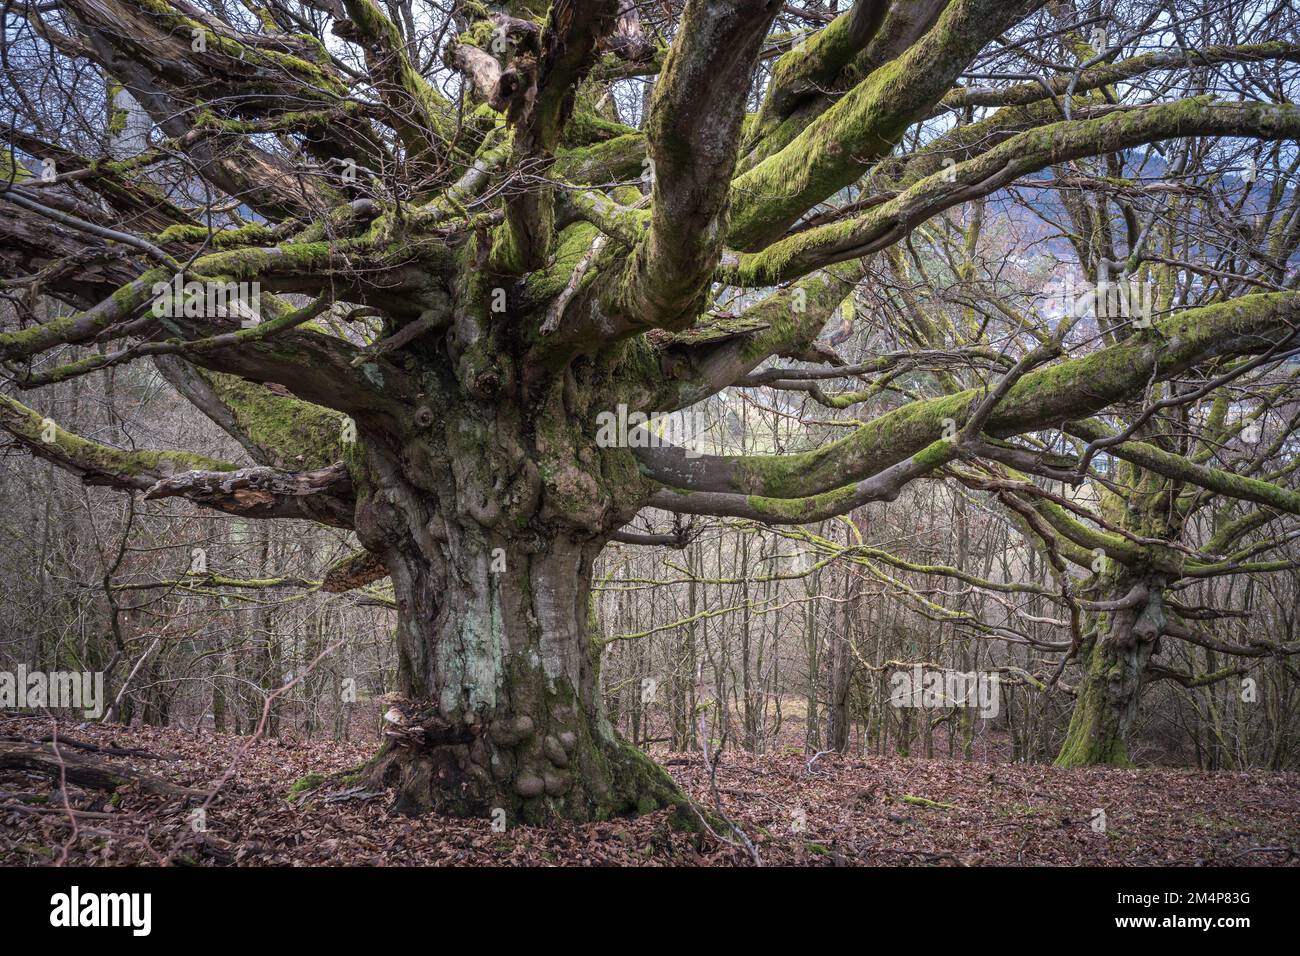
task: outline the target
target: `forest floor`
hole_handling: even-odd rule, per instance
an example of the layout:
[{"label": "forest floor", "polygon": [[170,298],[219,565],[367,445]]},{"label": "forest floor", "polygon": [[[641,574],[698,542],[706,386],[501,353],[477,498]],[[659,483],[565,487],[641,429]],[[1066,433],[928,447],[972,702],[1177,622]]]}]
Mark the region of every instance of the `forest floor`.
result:
[{"label": "forest floor", "polygon": [[[345,772],[373,753],[374,742],[296,742],[164,729],[55,723],[46,717],[0,715],[0,749],[50,751],[49,737],[57,730],[60,756],[153,775],[154,791],[133,782],[110,793],[25,770],[0,769],[0,865],[115,865],[173,863],[208,865],[753,865],[750,851],[671,828],[667,813],[552,829],[519,827],[495,833],[489,819],[405,818],[388,812],[389,794],[367,795],[345,787],[323,788],[291,800],[285,795],[306,774]],[[1082,769],[893,757],[821,757],[811,764],[800,754],[758,756],[728,750],[715,773],[722,811],[747,835],[765,865],[1300,865],[1300,773]],[[707,769],[698,754],[655,754],[684,789],[707,806],[717,806]],[[168,786],[189,788],[198,794],[167,793]],[[200,818],[194,810],[216,791]]]}]

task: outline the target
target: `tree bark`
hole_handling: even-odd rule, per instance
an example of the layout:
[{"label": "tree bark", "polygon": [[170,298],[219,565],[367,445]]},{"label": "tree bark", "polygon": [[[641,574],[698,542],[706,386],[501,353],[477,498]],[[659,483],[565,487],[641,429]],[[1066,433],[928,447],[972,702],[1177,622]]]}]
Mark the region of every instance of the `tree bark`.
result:
[{"label": "tree bark", "polygon": [[163,778],[150,774],[116,766],[49,745],[0,742],[0,770],[15,770],[44,775],[57,782],[63,780],[80,786],[112,792],[123,786],[134,785],[142,790],[169,797],[185,798],[203,796],[201,791],[173,784]]},{"label": "tree bark", "polygon": [[503,809],[507,823],[599,819],[686,804],[673,782],[650,758],[620,737],[605,717],[599,686],[599,651],[592,634],[591,573],[601,542],[554,541],[543,552],[489,539],[478,528],[450,528],[437,553],[390,554],[388,560],[399,610],[400,682],[408,697],[385,716],[386,743],[367,769],[373,784],[397,787],[397,810],[412,814],[429,810],[461,816],[490,816]]},{"label": "tree bark", "polygon": [[[1130,766],[1131,762],[1127,742],[1136,715],[1146,669],[1165,621],[1162,593],[1163,581],[1144,582],[1149,590],[1143,600],[1131,606],[1106,613],[1099,622],[1096,637],[1084,643],[1079,654],[1083,672],[1067,735],[1056,760],[1056,766],[1069,767],[1095,765]],[[1123,594],[1131,593],[1132,580],[1122,580],[1114,593]]]},{"label": "tree bark", "polygon": [[849,742],[850,722],[848,705],[852,668],[850,652],[854,624],[857,616],[860,595],[854,592],[855,582],[851,575],[845,574],[845,600],[842,606],[841,630],[838,634],[831,628],[831,656],[827,687],[827,725],[826,746],[842,754],[847,752]]}]

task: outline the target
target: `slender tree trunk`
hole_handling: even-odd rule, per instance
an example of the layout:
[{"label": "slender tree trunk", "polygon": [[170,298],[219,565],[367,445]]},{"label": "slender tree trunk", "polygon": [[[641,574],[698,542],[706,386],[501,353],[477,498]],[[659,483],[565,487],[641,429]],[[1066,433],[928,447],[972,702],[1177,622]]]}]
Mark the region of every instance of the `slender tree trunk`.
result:
[{"label": "slender tree trunk", "polygon": [[859,598],[853,591],[855,584],[852,574],[844,574],[845,588],[845,598],[842,608],[841,627],[838,634],[831,628],[831,657],[828,679],[827,728],[826,746],[840,753],[847,753],[849,738],[850,722],[848,705],[851,673],[850,647],[853,636],[853,629],[858,610]]},{"label": "slender tree trunk", "polygon": [[226,729],[226,695],[222,683],[224,676],[221,672],[222,668],[223,655],[217,655],[212,660],[212,710],[214,731],[218,733],[224,733]]}]

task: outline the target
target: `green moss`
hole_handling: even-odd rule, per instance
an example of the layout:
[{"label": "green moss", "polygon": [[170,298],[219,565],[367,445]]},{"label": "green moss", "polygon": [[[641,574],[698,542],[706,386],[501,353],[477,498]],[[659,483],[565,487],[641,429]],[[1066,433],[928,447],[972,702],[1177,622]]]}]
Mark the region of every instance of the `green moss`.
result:
[{"label": "green moss", "polygon": [[[1293,293],[1265,293],[1182,312],[1155,325],[1155,335],[1141,341],[1133,340],[1029,373],[1017,382],[988,419],[984,431],[996,437],[1019,433],[1047,423],[1082,418],[1140,391],[1151,378],[1171,375],[1211,356],[1257,349],[1264,336],[1280,334],[1300,297]],[[846,437],[809,453],[787,456],[748,456],[736,463],[734,485],[742,493],[793,498],[839,487],[856,475],[873,475],[942,437],[944,418],[962,423],[983,393],[972,388],[952,395],[911,403],[869,421]]]},{"label": "green moss", "polygon": [[778,523],[800,524],[809,522],[836,513],[853,498],[854,488],[849,485],[822,494],[801,498],[789,499],[758,496],[748,496],[747,503],[750,508],[768,520]]},{"label": "green moss", "polygon": [[344,4],[366,51],[367,62],[373,73],[381,74],[389,86],[381,89],[395,117],[395,125],[403,141],[414,153],[416,161],[435,162],[440,152],[439,142],[452,140],[456,132],[450,119],[448,102],[412,65],[406,53],[406,46],[395,24],[370,0],[344,0]]},{"label": "green moss", "polygon": [[775,229],[778,222],[782,229],[810,206],[856,181],[870,162],[888,154],[910,124],[913,111],[907,108],[911,98],[906,96],[914,57],[905,57],[882,68],[800,132],[786,147],[736,179],[732,187],[732,207],[729,241],[738,248],[747,248]]},{"label": "green moss", "polygon": [[110,76],[105,77],[105,95],[109,118],[107,133],[110,138],[120,137],[125,131],[128,117],[128,111],[116,105],[116,97],[125,90],[122,85]]},{"label": "green moss", "polygon": [[910,805],[923,807],[933,809],[959,809],[956,805],[937,801],[922,797],[904,794],[900,798],[901,802]]},{"label": "green moss", "polygon": [[135,5],[149,13],[172,33],[204,33],[208,49],[218,51],[243,63],[268,68],[274,71],[275,79],[267,81],[268,91],[279,92],[282,87],[284,74],[288,73],[305,81],[299,95],[309,98],[347,96],[347,86],[332,72],[326,72],[321,66],[280,50],[243,44],[231,37],[217,33],[204,23],[186,16],[165,0],[131,0]]},{"label": "green moss", "polygon": [[1076,767],[1096,765],[1132,766],[1125,741],[1119,730],[1119,716],[1106,693],[1108,685],[1119,682],[1122,664],[1107,654],[1103,644],[1091,640],[1081,652],[1085,671],[1080,682],[1067,734],[1055,762],[1057,767]]},{"label": "green moss", "polygon": [[[838,15],[830,24],[811,34],[791,34],[788,39],[802,41],[779,58],[774,66],[768,94],[754,126],[761,132],[769,131],[778,118],[788,114],[792,105],[801,98],[833,87],[838,75],[859,50],[863,33],[873,33],[874,29],[858,22],[859,34],[850,28],[860,12],[856,10]],[[876,24],[888,8],[888,4],[874,4]],[[770,37],[769,42],[775,41],[777,37]]]},{"label": "green moss", "polygon": [[323,467],[345,458],[342,437],[343,418],[341,414],[301,400],[273,393],[261,385],[230,374],[203,372],[204,377],[222,402],[229,407],[240,430],[262,449],[276,467],[293,470]]},{"label": "green moss", "polygon": [[947,6],[932,29],[903,55],[879,66],[832,106],[807,124],[783,149],[758,163],[733,181],[729,244],[740,249],[756,249],[778,236],[806,210],[858,180],[871,164],[889,154],[918,115],[923,115],[950,90],[952,81],[1000,27],[1016,15],[1014,5],[975,0]]},{"label": "green moss", "polygon": [[1135,566],[1142,563],[1148,551],[1125,537],[1098,529],[1075,518],[1061,506],[1049,501],[1041,501],[1034,504],[1035,508],[1053,528],[1078,545],[1090,551],[1102,550],[1109,556],[1116,557],[1127,565]]},{"label": "green moss", "polygon": [[[584,221],[567,226],[558,235],[551,260],[543,269],[528,273],[524,281],[526,293],[530,301],[538,304],[547,303],[560,294],[572,276],[574,268],[590,249],[600,230]],[[588,269],[588,276],[592,276],[595,270]]]},{"label": "green moss", "polygon": [[575,149],[562,149],[558,151],[554,171],[557,177],[565,181],[581,185],[638,179],[641,175],[646,152],[645,137],[640,133],[629,133],[606,141]]},{"label": "green moss", "polygon": [[40,325],[11,332],[0,332],[0,358],[11,359],[33,355],[53,346],[64,344],[75,329],[79,327],[88,316],[93,316],[91,335],[129,316],[150,297],[155,283],[171,281],[172,271],[159,267],[145,272],[138,278],[116,290],[109,296],[106,306],[102,304],[84,313],[55,319]]},{"label": "green moss", "polygon": [[322,774],[313,772],[300,777],[291,787],[285,796],[287,800],[292,800],[320,787],[328,779]]},{"label": "green moss", "polygon": [[165,243],[173,242],[200,243],[207,241],[211,234],[211,244],[214,248],[223,249],[256,244],[266,244],[273,241],[275,234],[273,229],[261,223],[251,223],[237,229],[211,231],[204,225],[173,225],[164,230],[157,237],[158,241]]},{"label": "green moss", "polygon": [[459,44],[489,51],[491,50],[491,43],[496,27],[486,13],[483,18],[472,21],[467,27],[459,33],[456,39]]},{"label": "green moss", "polygon": [[[0,395],[0,415],[4,428],[38,454],[64,464],[76,473],[91,476],[109,478],[139,487],[141,482],[151,482],[161,477],[192,470],[217,471],[232,471],[238,466],[188,452],[155,450],[124,450],[90,441],[65,430],[56,423],[47,426],[47,420],[34,410],[8,396]],[[53,440],[45,441],[46,434]]]}]

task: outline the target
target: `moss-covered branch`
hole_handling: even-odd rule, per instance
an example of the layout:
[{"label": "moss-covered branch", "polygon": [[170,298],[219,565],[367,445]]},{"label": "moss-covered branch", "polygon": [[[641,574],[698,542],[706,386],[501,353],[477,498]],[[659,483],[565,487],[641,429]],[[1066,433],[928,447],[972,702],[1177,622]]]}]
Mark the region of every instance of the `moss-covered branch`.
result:
[{"label": "moss-covered branch", "polygon": [[27,450],[75,475],[87,484],[144,491],[171,475],[198,469],[219,472],[236,470],[236,465],[181,451],[154,451],[121,449],[88,440],[64,429],[53,420],[8,396],[0,394],[0,426]]},{"label": "moss-covered branch", "polygon": [[720,3],[689,2],[655,91],[646,130],[653,173],[650,225],[606,299],[617,307],[634,326],[682,329],[696,319],[722,249],[727,230],[725,213],[753,66],[778,6],[762,0],[730,0]]},{"label": "moss-covered branch", "polygon": [[[1300,514],[1300,493],[1266,481],[1194,463],[1186,457],[1168,452],[1148,443],[1132,440],[1106,447],[1109,454],[1166,477],[1190,483],[1236,500],[1250,501],[1293,514]],[[1064,429],[1067,433],[1091,442],[1111,437],[1111,433],[1094,420],[1068,423]]]},{"label": "moss-covered branch", "polygon": [[876,71],[810,125],[786,147],[738,177],[732,185],[730,244],[741,249],[758,249],[772,241],[809,209],[858,179],[876,161],[892,150],[909,126],[923,117],[950,89],[955,79],[988,41],[1039,3],[1001,0],[954,0],[944,11],[933,29],[899,59]]},{"label": "moss-covered branch", "polygon": [[890,200],[853,219],[807,229],[759,251],[726,261],[719,277],[732,284],[754,286],[793,279],[826,265],[874,252],[896,243],[920,224],[944,210],[1004,188],[1021,177],[1055,163],[1127,149],[1137,145],[1188,135],[1250,136],[1261,139],[1293,139],[1300,136],[1300,107],[1253,103],[1219,103],[1207,98],[1196,98],[1115,113],[1093,119],[1064,121],[1019,133],[985,153],[928,176]]},{"label": "moss-covered branch", "polygon": [[342,0],[350,20],[336,22],[335,29],[337,34],[360,45],[365,53],[366,63],[380,96],[388,108],[391,122],[409,152],[409,159],[429,176],[441,169],[445,159],[445,145],[452,131],[449,103],[413,66],[407,54],[404,41],[393,22],[370,0]]},{"label": "moss-covered branch", "polygon": [[[1289,335],[1300,318],[1300,294],[1271,292],[1181,312],[1156,324],[1153,334],[1136,337],[1087,355],[1030,372],[1012,386],[1001,403],[990,414],[984,431],[1002,437],[1084,417],[1143,390],[1151,380],[1168,378],[1212,357],[1264,352]],[[912,403],[865,423],[851,435],[815,451],[787,456],[701,456],[688,459],[681,448],[637,449],[643,470],[655,479],[678,488],[780,498],[798,498],[840,490],[857,475],[874,475],[924,448],[964,422],[982,393],[972,389],[952,395]]]}]

